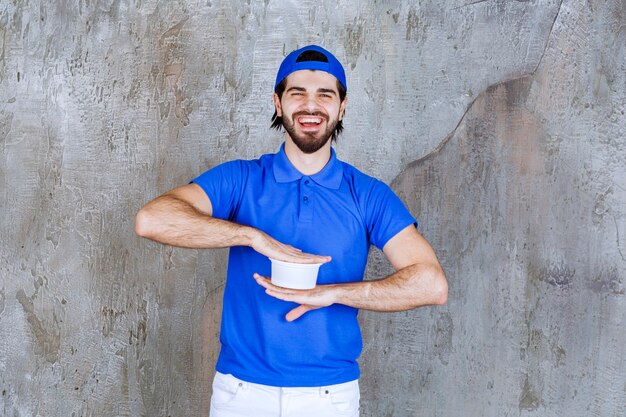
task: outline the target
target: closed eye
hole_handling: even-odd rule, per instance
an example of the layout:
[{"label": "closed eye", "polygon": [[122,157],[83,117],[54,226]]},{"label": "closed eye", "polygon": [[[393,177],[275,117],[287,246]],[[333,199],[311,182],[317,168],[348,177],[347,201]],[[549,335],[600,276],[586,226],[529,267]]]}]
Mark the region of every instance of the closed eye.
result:
[{"label": "closed eye", "polygon": [[318,94],[322,97],[335,97],[337,94],[334,90],[330,89],[320,88],[322,89],[318,89]]},{"label": "closed eye", "polygon": [[287,90],[287,92],[288,94],[293,95],[304,95],[302,94],[306,91],[304,88],[300,87],[292,87]]}]

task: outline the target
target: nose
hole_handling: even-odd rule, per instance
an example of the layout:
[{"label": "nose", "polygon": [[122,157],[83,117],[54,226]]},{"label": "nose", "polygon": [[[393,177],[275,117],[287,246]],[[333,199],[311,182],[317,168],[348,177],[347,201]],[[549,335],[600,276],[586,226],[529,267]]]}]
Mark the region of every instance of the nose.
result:
[{"label": "nose", "polygon": [[319,110],[320,108],[315,96],[313,95],[309,95],[306,100],[303,104],[304,110],[313,113]]}]

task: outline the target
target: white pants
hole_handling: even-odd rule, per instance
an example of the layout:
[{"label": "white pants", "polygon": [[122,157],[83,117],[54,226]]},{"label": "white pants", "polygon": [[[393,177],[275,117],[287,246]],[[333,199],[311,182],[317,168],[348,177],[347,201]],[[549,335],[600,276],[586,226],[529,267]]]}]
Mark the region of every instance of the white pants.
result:
[{"label": "white pants", "polygon": [[218,372],[214,379],[210,410],[210,417],[358,417],[360,394],[357,380],[345,383],[321,387],[313,387],[283,388],[251,383],[240,380],[229,374],[223,374]]}]

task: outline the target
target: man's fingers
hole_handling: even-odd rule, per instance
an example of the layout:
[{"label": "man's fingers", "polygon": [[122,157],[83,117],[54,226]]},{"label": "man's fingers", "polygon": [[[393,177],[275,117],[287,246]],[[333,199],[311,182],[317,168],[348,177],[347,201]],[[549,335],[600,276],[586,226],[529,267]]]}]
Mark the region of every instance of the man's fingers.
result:
[{"label": "man's fingers", "polygon": [[286,317],[285,317],[288,322],[292,322],[302,316],[306,311],[303,307],[302,305],[293,309],[287,313]]},{"label": "man's fingers", "polygon": [[267,290],[271,290],[273,286],[275,285],[271,284],[270,278],[262,276],[258,273],[254,273],[253,276],[257,283],[263,287]]},{"label": "man's fingers", "polygon": [[299,251],[300,252],[283,253],[273,258],[281,261],[299,263],[307,264],[314,263],[318,263],[323,264],[331,261],[331,256],[316,255],[303,252]]},{"label": "man's fingers", "polygon": [[301,305],[288,312],[286,316],[287,317],[285,317],[288,322],[292,322],[297,319],[301,317],[304,314],[309,311],[320,308],[321,307],[317,307],[306,305]]},{"label": "man's fingers", "polygon": [[293,301],[294,296],[296,291],[276,286],[272,284],[270,278],[262,276],[257,273],[253,275],[258,284],[265,288],[266,290],[265,292],[269,295],[284,301]]},{"label": "man's fingers", "polygon": [[302,251],[302,250],[291,245],[282,243],[274,239],[267,234],[264,244],[255,249],[261,253],[273,259],[287,262],[302,263],[308,264],[311,263],[325,263],[330,262],[331,257],[306,253]]},{"label": "man's fingers", "polygon": [[[280,300],[294,302],[298,303],[303,302],[308,302],[304,300],[311,300],[311,298],[304,295],[311,290],[296,290],[279,287],[273,285],[268,277],[264,277],[257,273],[254,273],[254,278],[259,285],[265,288],[265,293]],[[307,312],[313,310],[332,304],[332,302],[319,305],[302,304],[288,312],[285,317],[288,322],[292,322],[300,317]]]},{"label": "man's fingers", "polygon": [[298,253],[302,253],[302,250],[294,247],[290,245],[287,245],[288,248],[293,250]]}]

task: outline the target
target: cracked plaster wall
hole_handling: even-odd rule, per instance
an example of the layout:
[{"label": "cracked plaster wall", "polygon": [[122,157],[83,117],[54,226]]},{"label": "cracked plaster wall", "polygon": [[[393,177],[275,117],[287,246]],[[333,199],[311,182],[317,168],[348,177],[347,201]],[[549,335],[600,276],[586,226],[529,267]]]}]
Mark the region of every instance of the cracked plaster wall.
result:
[{"label": "cracked plaster wall", "polygon": [[[438,252],[451,283],[448,306],[393,314],[361,313],[365,342],[362,360],[362,416],[623,416],[626,402],[625,321],[625,200],[626,4],[622,1],[393,1],[387,2],[185,1],[0,1],[0,355],[0,416],[82,416],[207,415],[211,376],[218,349],[217,337],[226,252],[172,249],[138,239],[133,234],[133,214],[147,200],[188,180],[206,168],[229,159],[253,157],[277,149],[281,136],[269,129],[272,79],[283,55],[311,41],[328,46],[347,66],[350,100],[344,132],[336,147],[341,158],[392,184],[422,223],[422,230]],[[373,252],[367,276],[377,277],[390,271],[380,252]]]}]

